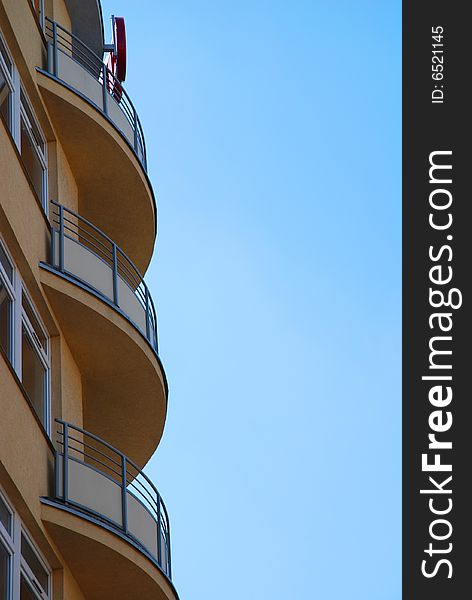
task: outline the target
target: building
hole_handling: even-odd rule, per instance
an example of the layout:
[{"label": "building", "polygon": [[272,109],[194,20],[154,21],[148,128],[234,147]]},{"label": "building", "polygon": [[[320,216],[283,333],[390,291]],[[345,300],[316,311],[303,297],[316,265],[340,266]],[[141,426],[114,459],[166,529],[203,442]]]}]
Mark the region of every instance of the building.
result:
[{"label": "building", "polygon": [[166,508],[155,486],[141,470],[159,445],[166,417],[168,384],[158,354],[156,311],[142,275],[149,266],[156,236],[157,214],[152,185],[148,177],[144,133],[136,110],[123,85],[126,49],[121,18],[112,21],[113,42],[106,45],[100,0],[0,0],[0,559],[0,599],[102,600],[107,599],[178,599],[172,583],[169,521]]}]

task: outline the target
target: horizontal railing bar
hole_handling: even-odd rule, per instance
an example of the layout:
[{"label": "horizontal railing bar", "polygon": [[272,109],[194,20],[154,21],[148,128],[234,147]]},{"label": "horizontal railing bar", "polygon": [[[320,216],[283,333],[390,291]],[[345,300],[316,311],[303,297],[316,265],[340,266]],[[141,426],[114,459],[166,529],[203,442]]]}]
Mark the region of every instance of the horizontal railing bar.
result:
[{"label": "horizontal railing bar", "polygon": [[[158,510],[158,504],[157,499],[153,498],[150,494],[150,493],[142,483],[136,478],[134,478],[134,480],[130,482],[129,483],[127,479],[127,487],[134,487],[134,488],[137,492],[139,494],[148,502],[153,506],[156,511],[157,514]],[[137,481],[139,482],[146,495],[139,489],[137,487],[134,482]],[[146,500],[146,496],[147,494],[148,498]]]},{"label": "horizontal railing bar", "polygon": [[118,258],[124,263],[125,263],[130,270],[132,272],[143,282],[143,278],[141,274],[137,268],[130,260],[124,252],[119,248],[117,248],[118,252],[117,253]]},{"label": "horizontal railing bar", "polygon": [[[112,249],[107,247],[100,239],[93,235],[85,229],[74,226],[73,222],[65,218],[64,219],[64,228],[66,229],[78,237],[87,238],[94,241],[102,246],[104,250],[100,250],[105,253],[105,251],[110,253],[110,257],[112,254]],[[54,220],[55,225],[60,225],[60,222]]]},{"label": "horizontal railing bar", "polygon": [[51,203],[59,208],[63,208],[64,212],[68,212],[81,221],[85,223],[94,230],[105,238],[112,244],[114,244],[113,240],[92,223],[85,218],[73,210],[62,205],[54,200],[50,200]]},{"label": "horizontal railing bar", "polygon": [[59,49],[63,48],[68,52],[74,52],[87,60],[91,64],[100,67],[104,64],[102,60],[96,55],[92,54],[86,46],[79,42],[70,35],[72,34],[65,34],[70,37],[66,37],[60,33],[57,33],[57,38],[59,45]]},{"label": "horizontal railing bar", "polygon": [[95,57],[89,57],[80,47],[75,44],[67,45],[58,41],[58,45],[57,47],[60,52],[73,60],[83,67],[99,81],[102,72],[104,63],[97,58],[95,63]]},{"label": "horizontal railing bar", "polygon": [[[109,240],[98,230],[100,236],[109,244],[110,244],[111,248],[108,248],[106,244],[98,237],[94,235],[89,231],[82,226],[68,218],[65,215],[62,222],[71,224],[75,229],[68,227],[69,230],[72,231],[78,235],[85,235],[94,240],[98,243],[103,246],[103,248],[111,253],[112,251],[113,243]],[[60,225],[60,216],[54,213],[54,218],[53,220],[55,224]]]},{"label": "horizontal railing bar", "polygon": [[[67,448],[75,452],[79,455],[89,459],[100,465],[109,472],[114,473],[117,478],[118,478],[117,483],[119,484],[121,477],[121,472],[115,470],[112,466],[108,465],[102,461],[86,453],[82,450],[71,444]],[[88,464],[85,460],[81,458],[77,458],[77,462],[81,462],[87,466]],[[64,445],[59,443],[60,447]]]},{"label": "horizontal railing bar", "polygon": [[[113,245],[116,245],[117,251],[121,253],[127,260],[130,265],[139,273],[139,271],[132,261],[127,256],[119,246],[108,236],[84,217],[80,215],[76,212],[64,206],[63,207],[64,212],[68,212],[81,221],[85,223],[92,229]],[[60,208],[62,205],[52,199],[51,202],[52,204]]]},{"label": "horizontal railing bar", "polygon": [[165,504],[162,500],[162,497],[161,500],[161,509],[163,509],[163,512],[165,516],[166,523],[166,527],[169,532],[170,532],[169,519],[167,511]]},{"label": "horizontal railing bar", "polygon": [[110,268],[111,264],[110,259],[105,257],[100,256],[99,252],[104,253],[98,247],[96,252],[90,248],[93,246],[93,243],[89,241],[86,243],[81,242],[80,240],[76,239],[65,233],[64,232],[64,237],[83,247],[84,248],[94,255],[106,265]]},{"label": "horizontal railing bar", "polygon": [[82,54],[78,48],[73,46],[70,48],[63,46],[58,46],[58,50],[82,66],[86,68],[86,70],[98,80],[103,69],[103,63],[100,64],[92,62],[87,56]]},{"label": "horizontal railing bar", "polygon": [[[96,448],[96,447],[86,443],[79,439],[69,435],[68,439],[78,443],[82,446],[87,447],[104,457],[116,466],[120,467],[121,463],[114,460],[108,455]],[[86,457],[89,456],[84,450],[77,449],[77,451]],[[58,444],[63,447],[63,441],[58,440]],[[90,458],[94,459],[96,458],[90,455]]]},{"label": "horizontal railing bar", "polygon": [[[115,460],[110,456],[106,454],[100,450],[84,441],[74,437],[74,436],[69,435],[69,440],[72,440],[77,442],[99,454],[104,457],[116,466],[121,467],[121,462]],[[84,456],[88,456],[84,451]],[[61,444],[62,446],[62,442],[58,442]]]},{"label": "horizontal railing bar", "polygon": [[45,17],[46,23],[51,24],[50,26],[52,30],[54,23],[58,30],[62,31],[73,38],[79,44],[85,48],[90,54],[94,56],[99,60],[101,60],[99,56],[91,49],[79,38],[73,33],[69,31],[65,28],[59,23],[54,21],[48,17]]},{"label": "horizontal railing bar", "polygon": [[117,253],[117,258],[118,264],[121,268],[127,272],[132,280],[136,281],[138,285],[135,287],[140,287],[138,286],[145,283],[142,277],[139,272],[135,270],[129,262],[127,258],[124,260],[120,253]]},{"label": "horizontal railing bar", "polygon": [[97,436],[77,426],[70,424],[63,420],[59,418],[55,420],[59,423],[86,435],[87,435],[98,442],[102,444],[111,450],[116,452],[119,456],[126,459],[128,464],[134,468],[144,477],[156,494],[159,494],[158,490],[157,490],[152,482],[146,474],[129,458],[113,446],[104,440]]},{"label": "horizontal railing bar", "polygon": [[103,244],[98,245],[94,242],[101,243],[97,239],[92,236],[88,236],[91,238],[87,240],[87,233],[83,231],[76,231],[67,226],[64,226],[64,230],[71,231],[77,238],[72,237],[68,234],[64,233],[65,237],[66,237],[86,248],[86,249],[95,248],[98,254],[98,256],[108,264],[112,264],[112,252],[106,248],[107,247]]},{"label": "horizontal railing bar", "polygon": [[117,266],[119,271],[122,276],[129,284],[136,293],[140,294],[143,299],[145,299],[145,289],[146,287],[144,281],[136,276],[136,274],[127,267],[126,264],[120,261],[117,261]]},{"label": "horizontal railing bar", "polygon": [[[92,468],[96,471],[106,476],[118,485],[121,485],[122,476],[121,471],[117,472],[112,468],[101,461],[85,453],[77,448],[73,445],[69,445],[67,449],[87,458],[89,458],[98,464],[103,466],[107,470],[116,475],[118,479],[115,479],[107,473],[102,471],[80,458],[72,456],[68,456],[76,462]],[[144,487],[143,488],[147,495],[146,495],[133,484],[135,483],[126,481],[128,491],[133,494],[133,496],[151,512],[155,513],[156,521],[159,513],[159,508],[157,500],[151,497],[149,490]],[[142,500],[137,496],[131,492],[130,487],[133,487],[142,499]],[[62,442],[57,442],[62,446]],[[73,439],[70,435],[69,439]]]}]

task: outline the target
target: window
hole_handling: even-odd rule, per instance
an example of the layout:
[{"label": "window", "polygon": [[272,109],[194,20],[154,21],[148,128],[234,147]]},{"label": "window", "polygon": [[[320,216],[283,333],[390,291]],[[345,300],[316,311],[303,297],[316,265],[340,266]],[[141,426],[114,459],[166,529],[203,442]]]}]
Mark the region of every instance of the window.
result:
[{"label": "window", "polygon": [[27,396],[33,408],[47,432],[49,432],[50,363],[49,352],[49,337],[17,272],[4,244],[0,238],[0,346],[7,357],[22,383]]},{"label": "window", "polygon": [[10,600],[12,588],[11,574],[13,561],[12,556],[14,551],[13,540],[13,513],[6,501],[0,492],[0,600]]},{"label": "window", "polygon": [[12,531],[12,514],[6,503],[0,494],[0,600],[8,600],[9,596],[8,595],[10,588],[11,554],[11,550],[8,543],[8,539],[11,537]]},{"label": "window", "polygon": [[21,131],[20,142],[20,152],[25,167],[30,177],[31,182],[34,189],[43,206],[45,206],[45,195],[47,166],[46,153],[46,144],[32,111],[29,103],[22,88],[21,92],[20,115],[20,127]]},{"label": "window", "polygon": [[10,511],[7,505],[0,495],[0,522],[8,534],[11,534],[11,524],[12,516]]},{"label": "window", "polygon": [[48,365],[48,340],[43,328],[35,314],[31,304],[23,289],[22,296],[22,368],[21,379],[27,394],[38,416],[46,429],[48,429],[48,374],[49,370]]},{"label": "window", "polygon": [[[0,490],[0,600],[50,600],[52,596],[51,583],[51,571],[32,541],[28,533],[23,526],[18,516],[8,505],[6,499]],[[1,515],[3,510],[7,512],[9,520],[9,528],[7,528]]]},{"label": "window", "polygon": [[49,597],[49,574],[48,570],[24,532],[21,532],[21,577],[20,600],[35,600]]},{"label": "window", "polygon": [[14,290],[13,285],[13,266],[5,250],[0,240],[0,347],[12,363],[13,343],[12,327]]},{"label": "window", "polygon": [[12,103],[12,96],[14,87],[12,78],[13,68],[13,64],[8,53],[1,37],[0,38],[0,114],[9,130],[11,130],[12,121],[11,117]]},{"label": "window", "polygon": [[10,584],[10,576],[11,560],[10,555],[7,549],[3,543],[0,536],[0,600],[8,600],[9,596]]},{"label": "window", "polygon": [[28,175],[31,185],[46,213],[48,208],[47,197],[47,146],[31,105],[23,88],[16,68],[3,38],[0,32],[0,115],[11,134],[18,148],[25,170]]}]

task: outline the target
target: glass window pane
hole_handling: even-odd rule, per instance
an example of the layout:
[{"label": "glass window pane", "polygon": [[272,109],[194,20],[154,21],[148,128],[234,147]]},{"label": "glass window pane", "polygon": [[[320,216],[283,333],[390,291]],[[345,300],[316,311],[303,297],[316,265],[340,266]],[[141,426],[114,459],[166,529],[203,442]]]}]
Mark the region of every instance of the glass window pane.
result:
[{"label": "glass window pane", "polygon": [[20,599],[21,600],[37,600],[40,598],[39,594],[35,593],[32,587],[23,574],[21,576]]},{"label": "glass window pane", "polygon": [[10,74],[12,73],[12,64],[2,40],[0,36],[0,54]]},{"label": "glass window pane", "polygon": [[0,278],[0,346],[11,362],[11,344],[11,324],[12,302],[3,283]]},{"label": "glass window pane", "polygon": [[10,512],[1,497],[0,498],[0,521],[8,533],[11,534],[11,516]]},{"label": "glass window pane", "polygon": [[38,155],[38,151],[34,142],[29,132],[27,125],[22,116],[21,121],[21,155],[25,168],[28,173],[34,190],[41,201],[43,200],[43,173],[44,171]]},{"label": "glass window pane", "polygon": [[0,67],[0,115],[9,130],[11,130],[11,91],[7,83],[4,75]]},{"label": "glass window pane", "polygon": [[25,124],[30,132],[32,143],[36,145],[44,155],[45,145],[44,139],[39,129],[35,118],[34,117],[31,109],[22,88],[20,94],[21,100],[21,104],[22,108],[26,114],[29,122]]},{"label": "glass window pane", "polygon": [[48,589],[48,573],[41,563],[28,540],[22,532],[21,541],[21,553],[42,589],[47,593]]},{"label": "glass window pane", "polygon": [[10,557],[8,553],[2,543],[0,541],[0,600],[8,600],[9,583],[10,567]]},{"label": "glass window pane", "polygon": [[47,338],[45,334],[41,325],[36,317],[31,305],[26,297],[23,292],[22,299],[22,306],[29,320],[39,342],[45,351],[47,351]]},{"label": "glass window pane", "polygon": [[43,425],[46,427],[45,416],[46,371],[39,357],[38,352],[34,346],[23,324],[22,331],[22,382],[30,401]]},{"label": "glass window pane", "polygon": [[10,281],[12,282],[13,280],[13,267],[12,265],[7,257],[5,252],[0,243],[0,262]]}]

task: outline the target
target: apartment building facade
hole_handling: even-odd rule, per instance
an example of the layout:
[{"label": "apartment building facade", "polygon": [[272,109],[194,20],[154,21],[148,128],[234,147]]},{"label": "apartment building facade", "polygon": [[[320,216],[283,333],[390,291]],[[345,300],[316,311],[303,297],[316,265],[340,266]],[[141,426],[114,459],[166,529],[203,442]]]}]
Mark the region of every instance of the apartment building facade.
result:
[{"label": "apartment building facade", "polygon": [[157,488],[142,470],[160,443],[166,417],[168,388],[158,351],[157,318],[154,303],[143,276],[151,260],[157,229],[157,210],[152,186],[147,173],[147,156],[143,129],[136,108],[125,89],[126,43],[123,19],[114,17],[106,42],[100,0],[0,0],[0,600],[177,599],[172,580],[169,516]]}]

